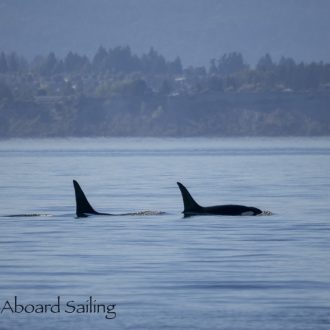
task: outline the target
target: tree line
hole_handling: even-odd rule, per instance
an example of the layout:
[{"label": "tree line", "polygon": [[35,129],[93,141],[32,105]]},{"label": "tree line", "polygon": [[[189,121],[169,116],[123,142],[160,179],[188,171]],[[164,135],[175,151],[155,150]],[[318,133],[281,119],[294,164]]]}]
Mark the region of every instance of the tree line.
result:
[{"label": "tree line", "polygon": [[156,74],[163,74],[167,73],[178,74],[182,72],[182,66],[180,58],[178,57],[172,61],[168,61],[155,50],[152,47],[149,52],[140,56],[133,54],[129,46],[122,47],[120,46],[106,50],[102,45],[90,60],[86,55],[81,55],[71,51],[63,58],[57,57],[53,51],[46,56],[36,56],[33,60],[29,62],[23,57],[18,55],[14,52],[8,53],[0,52],[0,73],[8,73],[32,71],[41,75],[47,76],[62,73],[68,73],[77,72],[84,73],[88,72],[121,73],[142,72]]},{"label": "tree line", "polygon": [[59,58],[52,52],[45,56],[36,56],[31,62],[14,52],[8,53],[0,52],[0,74],[23,74],[29,72],[45,77],[49,77],[60,74],[81,74],[126,75],[134,73],[139,73],[143,75],[163,75],[165,84],[171,85],[168,80],[169,76],[176,76],[184,74],[190,82],[195,81],[197,89],[209,89],[218,91],[233,90],[279,90],[290,89],[295,90],[326,89],[330,88],[330,63],[318,62],[307,63],[297,62],[293,59],[288,57],[283,57],[278,61],[274,61],[269,54],[262,56],[254,67],[247,64],[240,52],[234,52],[225,54],[216,59],[211,59],[209,66],[191,67],[184,68],[179,57],[171,61],[165,59],[165,57],[152,48],[147,53],[140,55],[133,54],[129,46],[120,46],[108,49],[101,46],[91,58],[71,51],[63,58]]}]

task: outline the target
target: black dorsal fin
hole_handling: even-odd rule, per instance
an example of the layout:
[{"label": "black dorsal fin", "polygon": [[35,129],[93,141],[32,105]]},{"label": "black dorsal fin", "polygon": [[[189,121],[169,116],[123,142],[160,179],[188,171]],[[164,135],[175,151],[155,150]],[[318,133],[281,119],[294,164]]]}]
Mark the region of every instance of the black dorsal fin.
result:
[{"label": "black dorsal fin", "polygon": [[77,217],[83,217],[87,215],[88,214],[99,214],[93,208],[88,201],[83,191],[77,181],[73,180],[74,190],[75,190],[76,206],[76,213]]},{"label": "black dorsal fin", "polygon": [[183,185],[179,182],[177,182],[181,192],[184,206],[184,210],[183,213],[188,213],[192,212],[192,213],[196,211],[200,211],[202,208],[192,197],[184,185]]}]

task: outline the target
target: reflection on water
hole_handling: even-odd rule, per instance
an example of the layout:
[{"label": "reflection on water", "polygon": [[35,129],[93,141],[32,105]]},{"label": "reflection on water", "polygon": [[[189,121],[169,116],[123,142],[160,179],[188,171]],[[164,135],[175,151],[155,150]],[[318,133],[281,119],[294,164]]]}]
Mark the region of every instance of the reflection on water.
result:
[{"label": "reflection on water", "polygon": [[[330,329],[330,269],[329,176],[330,140],[325,138],[315,139],[180,139],[157,140],[149,139],[109,139],[0,141],[0,214],[45,213],[53,216],[0,218],[0,280],[1,304],[17,296],[23,303],[53,303],[59,295],[64,303],[70,300],[83,303],[91,296],[99,302],[116,304],[117,317],[112,321],[96,313],[22,314],[1,313],[0,320],[1,329],[196,329],[263,329]],[[247,217],[199,216],[183,219],[181,195],[175,183],[181,180],[203,205],[236,203],[255,206],[273,212],[272,216]],[[72,179],[77,179],[82,185],[92,205],[101,212],[120,213],[148,210],[165,211],[166,215],[114,216],[91,217],[76,219]]]}]

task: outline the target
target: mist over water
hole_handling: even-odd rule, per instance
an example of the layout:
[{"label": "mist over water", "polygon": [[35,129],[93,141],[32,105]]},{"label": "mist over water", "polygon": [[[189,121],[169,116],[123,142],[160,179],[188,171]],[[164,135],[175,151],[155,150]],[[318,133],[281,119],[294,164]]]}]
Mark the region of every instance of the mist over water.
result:
[{"label": "mist over water", "polygon": [[[21,218],[0,217],[0,305],[16,296],[24,303],[54,303],[60,295],[64,304],[68,299],[84,304],[90,295],[99,302],[115,304],[116,318],[110,321],[98,313],[66,314],[0,314],[0,328],[5,329],[150,329],[218,329],[245,330],[284,329],[321,330],[330,328],[330,271],[329,176],[330,138],[304,139],[281,138],[193,139],[108,139],[0,140],[0,215],[27,213],[50,213],[51,217]],[[254,217],[198,216],[184,219],[181,214],[183,207],[177,181],[184,183],[197,201],[204,206],[231,203],[252,206],[271,211],[273,216]],[[166,215],[136,216],[110,216],[76,219],[72,179],[76,179],[81,185],[93,207],[100,212],[119,213],[148,210],[165,211]]]}]

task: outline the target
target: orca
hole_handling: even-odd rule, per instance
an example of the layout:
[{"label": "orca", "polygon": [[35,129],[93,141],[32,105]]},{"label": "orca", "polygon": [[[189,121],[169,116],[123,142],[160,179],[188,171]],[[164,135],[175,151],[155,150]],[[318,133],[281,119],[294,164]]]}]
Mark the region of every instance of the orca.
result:
[{"label": "orca", "polygon": [[165,212],[157,211],[148,211],[150,210],[128,213],[120,214],[104,213],[96,211],[91,205],[87,199],[86,195],[84,193],[79,184],[76,180],[73,180],[74,190],[75,190],[76,208],[76,216],[79,218],[87,217],[90,215],[96,215],[115,216],[136,215],[140,216],[149,215],[160,215],[165,214]]},{"label": "orca", "polygon": [[76,210],[76,216],[79,217],[86,217],[89,215],[111,215],[113,214],[106,213],[102,213],[95,211],[93,207],[91,206],[84,193],[79,184],[76,180],[73,180],[74,190],[75,190]]},{"label": "orca", "polygon": [[258,215],[264,213],[259,209],[254,207],[250,207],[241,205],[221,205],[205,207],[199,205],[193,198],[190,194],[185,186],[182,183],[178,182],[177,183],[181,192],[184,206],[184,211],[182,212],[185,217],[196,215],[214,215],[237,216],[241,216],[246,215],[253,216]]},{"label": "orca", "polygon": [[[117,214],[99,212],[94,209],[89,202],[85,194],[76,180],[73,180],[74,189],[75,193],[76,209],[76,218],[82,218],[87,217],[91,215],[117,216],[139,216],[162,215],[167,213],[160,211],[150,211],[150,210],[134,212],[129,213]],[[35,217],[50,217],[55,216],[50,214],[42,213],[23,213],[21,214],[0,215],[0,217],[11,218],[30,217],[28,218]],[[63,216],[69,216],[67,215],[57,215],[55,217]]]}]

